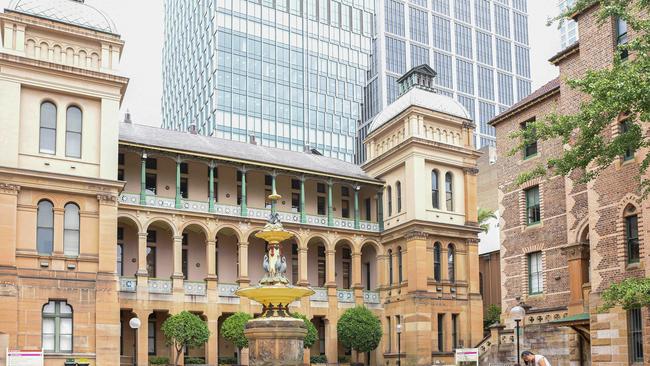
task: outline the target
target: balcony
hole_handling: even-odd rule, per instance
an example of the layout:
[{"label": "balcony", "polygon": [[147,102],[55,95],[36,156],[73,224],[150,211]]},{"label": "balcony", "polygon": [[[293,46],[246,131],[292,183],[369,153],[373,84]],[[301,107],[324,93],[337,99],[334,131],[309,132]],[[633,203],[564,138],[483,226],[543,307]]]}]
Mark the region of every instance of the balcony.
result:
[{"label": "balcony", "polygon": [[[303,224],[324,227],[330,227],[354,230],[355,226],[354,220],[343,218],[334,218],[331,226],[328,225],[328,216],[314,215],[307,214],[305,223]],[[209,213],[209,202],[181,199],[181,210],[202,213]],[[146,206],[170,209],[175,209],[175,199],[173,198],[154,196],[148,195],[146,199]],[[218,203],[214,203],[214,214],[232,217],[242,217],[240,206]],[[247,207],[247,217],[253,219],[265,219],[269,217],[271,209]],[[133,193],[122,193],[119,198],[119,202],[123,204],[136,205],[140,205],[140,195]],[[301,215],[298,213],[278,211],[281,220],[285,223],[301,223]],[[364,221],[360,220],[358,230],[370,232],[379,232],[379,224],[375,222]]]}]

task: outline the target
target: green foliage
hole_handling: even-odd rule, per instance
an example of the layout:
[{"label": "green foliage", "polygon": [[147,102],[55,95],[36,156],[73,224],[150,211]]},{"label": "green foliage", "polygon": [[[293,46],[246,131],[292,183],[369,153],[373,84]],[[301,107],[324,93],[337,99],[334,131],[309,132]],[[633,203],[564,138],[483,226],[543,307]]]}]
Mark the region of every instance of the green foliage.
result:
[{"label": "green foliage", "polygon": [[[602,27],[611,27],[611,19],[619,18],[626,21],[632,38],[615,53],[612,67],[598,70],[589,70],[579,79],[567,80],[568,86],[585,96],[577,112],[570,115],[562,115],[556,112],[527,125],[525,130],[515,132],[511,136],[521,142],[510,153],[519,153],[528,144],[535,141],[556,140],[567,146],[560,155],[549,157],[532,171],[521,174],[517,181],[518,185],[544,174],[567,175],[578,173],[582,183],[592,180],[629,151],[635,151],[650,146],[650,136],[644,132],[650,121],[650,23],[646,16],[638,16],[650,12],[650,0],[625,1],[621,0],[577,0],[574,6],[554,20],[565,21],[576,13],[598,4],[597,16]],[[650,153],[640,163],[638,177],[644,197],[650,192],[650,180],[643,178],[650,164]],[[626,132],[613,134],[619,127],[618,122],[628,116],[628,128]],[[629,57],[621,59],[623,51],[629,53]],[[602,44],[603,49],[610,46]]]},{"label": "green foliage", "polygon": [[149,363],[152,365],[168,365],[169,363],[169,357],[164,357],[153,356],[149,357]]},{"label": "green foliage", "polygon": [[327,362],[327,360],[326,355],[316,355],[310,357],[310,364],[326,364]]},{"label": "green foliage", "polygon": [[235,357],[219,357],[218,360],[218,364],[221,365],[236,365],[237,363],[237,358]]},{"label": "green foliage", "polygon": [[299,313],[291,313],[292,317],[303,320],[307,329],[307,334],[304,340],[304,349],[311,348],[311,347],[318,339],[318,333],[316,328],[312,322],[304,315]]},{"label": "green foliage", "polygon": [[340,318],[337,324],[337,328],[338,340],[346,347],[357,351],[361,353],[369,352],[377,348],[382,336],[382,329],[380,319],[364,306],[358,306],[346,310]]},{"label": "green foliage", "polygon": [[484,315],[484,328],[488,328],[490,326],[496,323],[500,322],[501,307],[494,304],[492,304],[488,306],[487,310]]},{"label": "green foliage", "polygon": [[650,306],[650,278],[629,278],[617,283],[611,284],[609,288],[605,290],[602,294],[603,305],[597,310],[600,312],[605,312],[616,306],[621,306],[623,309],[628,310]]},{"label": "green foliage", "polygon": [[176,351],[175,366],[177,364],[184,347],[198,347],[203,345],[209,340],[210,332],[205,322],[198,316],[187,311],[183,311],[166,319],[162,325],[161,329],[166,338],[168,344],[172,345]]},{"label": "green foliage", "polygon": [[221,333],[225,339],[229,341],[235,345],[239,349],[248,347],[248,341],[244,334],[244,331],[246,323],[253,318],[250,314],[242,312],[237,312],[226,319],[222,325],[221,329]]},{"label": "green foliage", "polygon": [[346,355],[341,355],[339,356],[338,357],[338,363],[349,363],[350,359],[350,356]]},{"label": "green foliage", "polygon": [[191,364],[195,364],[193,365],[200,364],[206,364],[205,359],[200,357],[188,357],[184,359],[186,365]]},{"label": "green foliage", "polygon": [[479,226],[483,231],[484,233],[488,233],[489,229],[489,225],[488,221],[491,219],[496,219],[496,215],[495,215],[494,211],[486,209],[480,208],[478,210],[478,220]]}]

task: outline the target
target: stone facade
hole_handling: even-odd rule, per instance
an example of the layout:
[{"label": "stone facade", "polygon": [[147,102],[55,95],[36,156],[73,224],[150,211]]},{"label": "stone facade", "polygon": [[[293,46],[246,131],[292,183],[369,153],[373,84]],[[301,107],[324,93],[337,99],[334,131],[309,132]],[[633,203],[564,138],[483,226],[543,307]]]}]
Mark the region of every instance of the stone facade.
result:
[{"label": "stone facade", "polygon": [[[635,178],[640,162],[648,151],[637,151],[631,159],[617,161],[588,184],[580,183],[577,173],[566,177],[542,177],[518,186],[513,183],[518,174],[561,153],[564,148],[560,141],[538,141],[536,154],[524,157],[524,151],[511,157],[507,154],[516,144],[508,136],[532,118],[540,120],[553,111],[569,115],[577,112],[584,97],[567,85],[566,80],[580,77],[586,70],[607,68],[612,65],[616,48],[615,21],[597,22],[598,5],[575,15],[581,40],[550,59],[559,67],[560,76],[491,122],[497,128],[500,208],[501,212],[503,316],[507,329],[514,325],[508,318],[508,310],[518,303],[524,303],[528,310],[524,323],[523,350],[528,348],[547,356],[553,365],[626,365],[635,363],[630,348],[629,328],[631,320],[625,311],[617,308],[607,313],[598,313],[601,293],[611,284],[630,277],[646,276],[647,257],[644,247],[647,233],[644,215],[648,202],[641,201],[638,182]],[[625,226],[626,218],[633,215],[638,217],[640,259],[637,263],[628,261]],[[538,186],[541,221],[531,224],[527,220],[526,189]],[[647,331],[648,316],[644,308],[642,315],[644,330],[642,335],[645,352],[645,363],[649,363],[648,354],[650,336]],[[537,271],[530,258],[535,263],[540,260],[541,292],[530,294]],[[613,121],[606,134],[611,137],[618,133],[620,121]]]},{"label": "stone facade", "polygon": [[[149,356],[172,356],[160,329],[166,317],[185,309],[205,319],[212,334],[206,346],[188,350],[187,356],[204,358],[207,364],[216,365],[221,357],[235,356],[236,351],[218,332],[225,317],[239,310],[259,315],[262,306],[233,295],[236,288],[254,285],[261,279],[264,244],[254,237],[274,208],[295,240],[282,244],[291,283],[314,287],[316,294],[290,306],[314,321],[321,339],[304,356],[323,354],[331,365],[355,355],[337,343],[336,324],[341,313],[356,304],[365,304],[381,318],[385,336],[377,350],[359,358],[371,365],[396,365],[399,338],[401,357],[419,365],[452,361],[454,348],[475,345],[481,340],[482,304],[479,288],[476,210],[476,158],[472,121],[434,109],[408,105],[368,138],[381,138],[393,133],[401,138],[361,167],[308,153],[286,152],[245,143],[227,145],[231,151],[211,150],[226,144],[218,139],[118,122],[118,111],[128,80],[116,74],[123,42],[117,35],[8,10],[0,14],[3,41],[0,58],[0,123],[6,131],[0,138],[0,235],[3,239],[0,266],[0,328],[11,349],[46,349],[45,365],[60,365],[67,358],[89,358],[93,365],[148,364]],[[430,206],[432,170],[441,172],[438,192],[441,206]],[[424,126],[442,126],[454,136],[444,140]],[[83,63],[82,50],[98,50],[99,60]],[[274,189],[283,197],[275,207],[268,205],[266,198]],[[142,325],[136,332],[127,325],[132,317],[140,318]],[[78,109],[82,116],[80,131],[72,122]],[[76,140],[79,144],[79,157],[67,150]],[[59,50],[61,44],[72,49],[71,58]],[[447,187],[443,174],[453,177]],[[246,363],[248,350],[242,351],[242,361]],[[404,325],[398,337],[397,324]]]}]

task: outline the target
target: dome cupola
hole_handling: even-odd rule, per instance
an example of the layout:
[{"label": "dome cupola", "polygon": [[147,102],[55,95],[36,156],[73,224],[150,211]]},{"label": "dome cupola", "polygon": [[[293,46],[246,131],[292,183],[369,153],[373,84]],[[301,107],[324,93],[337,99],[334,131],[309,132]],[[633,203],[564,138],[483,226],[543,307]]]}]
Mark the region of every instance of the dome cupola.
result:
[{"label": "dome cupola", "polygon": [[77,26],[97,31],[113,34],[117,34],[117,28],[111,19],[101,11],[92,6],[86,4],[84,0],[14,0],[9,6],[8,10]]}]

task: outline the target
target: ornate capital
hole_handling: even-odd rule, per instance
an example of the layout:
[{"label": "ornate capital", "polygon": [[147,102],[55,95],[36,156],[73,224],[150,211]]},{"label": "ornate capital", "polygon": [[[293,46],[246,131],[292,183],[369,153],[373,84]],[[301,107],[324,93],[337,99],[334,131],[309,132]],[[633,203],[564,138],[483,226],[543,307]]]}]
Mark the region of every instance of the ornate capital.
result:
[{"label": "ornate capital", "polygon": [[462,128],[465,129],[474,129],[476,128],[476,124],[475,123],[466,121],[462,123]]},{"label": "ornate capital", "polygon": [[479,171],[480,170],[476,167],[472,167],[470,168],[463,168],[464,173],[466,174],[475,176],[478,175]]},{"label": "ornate capital", "polygon": [[466,241],[467,245],[471,246],[475,246],[479,244],[479,239],[477,238],[468,238],[470,239],[466,239]]},{"label": "ornate capital", "polygon": [[9,194],[16,194],[20,191],[21,187],[18,185],[7,183],[0,183],[0,193]]},{"label": "ornate capital", "polygon": [[413,230],[408,232],[404,236],[407,241],[410,240],[425,240],[427,239],[429,234],[425,232]]},{"label": "ornate capital", "polygon": [[116,203],[117,201],[117,196],[109,193],[102,193],[97,195],[97,198],[101,205],[102,204],[109,204]]},{"label": "ornate capital", "polygon": [[588,245],[581,243],[576,243],[578,244],[569,245],[561,249],[561,251],[566,257],[568,261],[575,260],[585,259],[589,258],[590,253],[590,249]]}]

